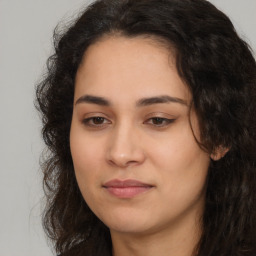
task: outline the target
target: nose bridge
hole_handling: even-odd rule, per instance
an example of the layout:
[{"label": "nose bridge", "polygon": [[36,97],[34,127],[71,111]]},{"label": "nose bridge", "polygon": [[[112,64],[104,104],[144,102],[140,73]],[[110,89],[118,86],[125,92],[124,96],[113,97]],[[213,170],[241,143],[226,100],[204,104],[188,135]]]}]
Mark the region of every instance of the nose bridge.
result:
[{"label": "nose bridge", "polygon": [[131,124],[127,121],[124,120],[115,126],[112,131],[112,135],[110,138],[108,152],[108,160],[113,164],[117,165],[121,167],[125,167],[132,164],[138,164],[144,161],[144,153],[142,148],[139,142],[139,137],[138,130]]}]

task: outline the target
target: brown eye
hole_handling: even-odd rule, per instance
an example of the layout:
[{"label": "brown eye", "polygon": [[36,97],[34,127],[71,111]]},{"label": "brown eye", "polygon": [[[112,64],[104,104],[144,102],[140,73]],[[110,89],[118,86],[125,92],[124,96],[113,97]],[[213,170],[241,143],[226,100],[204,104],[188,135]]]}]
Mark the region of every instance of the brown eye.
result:
[{"label": "brown eye", "polygon": [[105,118],[101,117],[93,117],[92,120],[93,123],[97,125],[105,123],[104,122]]},{"label": "brown eye", "polygon": [[144,123],[146,123],[156,127],[165,127],[174,122],[175,120],[176,119],[172,119],[157,117],[153,117],[149,119]]},{"label": "brown eye", "polygon": [[152,118],[152,124],[157,125],[161,125],[165,122],[163,121],[167,121],[163,118],[155,117],[157,118]]},{"label": "brown eye", "polygon": [[83,120],[82,119],[82,123],[86,126],[92,127],[96,127],[95,128],[104,126],[110,123],[111,122],[107,119],[103,117],[97,116],[93,117],[87,118]]}]

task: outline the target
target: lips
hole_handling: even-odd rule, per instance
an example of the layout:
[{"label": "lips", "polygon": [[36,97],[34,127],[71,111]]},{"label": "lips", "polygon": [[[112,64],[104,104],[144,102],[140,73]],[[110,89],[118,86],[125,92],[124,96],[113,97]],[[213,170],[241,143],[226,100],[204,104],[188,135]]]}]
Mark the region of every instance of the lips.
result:
[{"label": "lips", "polygon": [[116,180],[111,180],[105,183],[103,186],[110,194],[116,197],[121,198],[131,198],[143,193],[144,193],[152,189],[153,187],[154,186],[137,180],[120,180],[114,179]]}]

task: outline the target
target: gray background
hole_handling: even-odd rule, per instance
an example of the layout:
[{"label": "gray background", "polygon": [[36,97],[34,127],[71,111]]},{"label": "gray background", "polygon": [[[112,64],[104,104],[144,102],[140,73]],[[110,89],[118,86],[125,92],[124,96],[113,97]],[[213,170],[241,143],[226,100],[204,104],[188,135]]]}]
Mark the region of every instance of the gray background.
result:
[{"label": "gray background", "polygon": [[[46,59],[52,51],[52,33],[56,24],[62,20],[70,20],[80,8],[84,6],[90,1],[74,0],[0,0],[0,132],[0,155],[1,159],[0,180],[0,256],[42,256],[53,255],[47,243],[41,227],[42,191],[41,181],[42,177],[39,167],[39,156],[43,146],[40,136],[40,121],[38,115],[33,106],[35,84],[43,73]],[[256,49],[256,0],[212,0],[212,2],[229,16],[242,37],[251,45],[254,50]]]}]

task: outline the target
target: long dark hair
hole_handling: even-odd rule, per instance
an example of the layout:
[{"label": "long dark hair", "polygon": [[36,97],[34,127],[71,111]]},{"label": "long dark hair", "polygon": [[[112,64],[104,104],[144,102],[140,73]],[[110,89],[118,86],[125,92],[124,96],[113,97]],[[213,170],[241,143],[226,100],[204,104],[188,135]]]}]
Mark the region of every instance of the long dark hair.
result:
[{"label": "long dark hair", "polygon": [[237,34],[229,18],[207,1],[200,0],[99,0],[90,5],[72,25],[62,34],[55,33],[55,53],[48,59],[48,72],[37,88],[37,108],[41,111],[43,123],[42,135],[49,150],[42,164],[44,175],[44,186],[47,202],[43,220],[45,230],[54,243],[56,251],[65,255],[111,255],[111,241],[109,231],[91,211],[81,195],[75,178],[69,143],[69,136],[72,114],[75,76],[83,55],[87,48],[105,35],[120,35],[126,37],[134,37],[142,35],[152,36],[170,43],[176,54],[176,65],[180,76],[191,89],[193,100],[193,106],[200,120],[201,136],[201,147],[211,154],[222,148],[230,150],[220,161],[211,161],[208,175],[205,212],[202,218],[202,236],[195,250],[197,256],[256,256],[256,87],[256,64],[249,47]]}]

